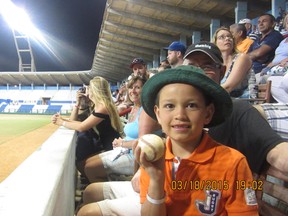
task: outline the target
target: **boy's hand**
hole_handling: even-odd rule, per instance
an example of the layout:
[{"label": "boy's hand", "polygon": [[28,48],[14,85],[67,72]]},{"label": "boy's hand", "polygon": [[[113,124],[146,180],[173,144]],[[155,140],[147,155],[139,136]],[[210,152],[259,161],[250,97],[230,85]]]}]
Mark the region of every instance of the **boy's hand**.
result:
[{"label": "boy's hand", "polygon": [[134,153],[135,159],[140,165],[141,166],[143,167],[150,177],[151,178],[158,178],[158,177],[163,175],[164,173],[164,154],[159,160],[152,162],[147,161],[145,156],[145,152],[143,152],[141,151],[141,147],[138,145],[135,149]]}]

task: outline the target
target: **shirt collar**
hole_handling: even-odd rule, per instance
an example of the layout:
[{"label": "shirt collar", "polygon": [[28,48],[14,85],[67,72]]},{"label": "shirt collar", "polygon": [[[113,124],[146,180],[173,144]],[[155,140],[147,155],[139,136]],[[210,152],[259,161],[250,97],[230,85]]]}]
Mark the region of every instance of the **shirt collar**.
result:
[{"label": "shirt collar", "polygon": [[[203,132],[204,134],[200,143],[198,146],[191,154],[186,160],[197,163],[203,163],[211,159],[214,155],[216,151],[216,149],[217,143],[213,140],[211,139],[207,133],[208,132]],[[166,149],[165,160],[172,160],[176,157],[175,156],[172,151],[172,145],[170,137],[167,137],[166,145]]]}]

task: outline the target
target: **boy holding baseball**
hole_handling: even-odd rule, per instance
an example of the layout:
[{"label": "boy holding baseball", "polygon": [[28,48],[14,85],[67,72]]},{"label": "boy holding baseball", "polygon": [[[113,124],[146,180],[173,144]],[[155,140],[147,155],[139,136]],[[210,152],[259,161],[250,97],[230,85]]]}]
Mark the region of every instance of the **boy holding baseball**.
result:
[{"label": "boy holding baseball", "polygon": [[203,128],[221,123],[229,116],[232,110],[232,102],[226,91],[212,80],[206,76],[202,70],[192,66],[180,66],[158,74],[148,80],[142,90],[141,100],[144,110],[151,117],[158,120],[167,136],[165,156],[154,162],[150,162],[145,159],[145,154],[138,145],[135,150],[135,158],[141,165],[140,190],[141,206],[141,214],[150,216],[171,215],[175,216],[190,215],[258,215],[258,208],[254,191],[248,187],[253,180],[251,172],[244,156],[237,151],[222,145],[211,139]]}]

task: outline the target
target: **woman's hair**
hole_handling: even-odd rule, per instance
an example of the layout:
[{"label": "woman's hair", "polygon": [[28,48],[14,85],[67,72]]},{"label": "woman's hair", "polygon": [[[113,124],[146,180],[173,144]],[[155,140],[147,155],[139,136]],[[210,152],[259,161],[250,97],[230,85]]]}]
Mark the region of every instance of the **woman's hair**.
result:
[{"label": "woman's hair", "polygon": [[211,42],[215,44],[216,45],[217,45],[216,42],[217,42],[217,38],[219,31],[223,30],[229,32],[230,36],[231,35],[233,42],[232,56],[233,55],[234,55],[238,53],[236,46],[235,40],[230,30],[231,29],[229,29],[225,27],[221,27],[217,29],[214,34],[212,38],[212,41]]},{"label": "woman's hair", "polygon": [[103,104],[106,108],[110,117],[112,127],[117,131],[121,133],[123,132],[123,127],[118,113],[115,105],[113,101],[111,93],[110,86],[106,79],[103,78],[99,76],[97,76],[90,80],[90,84],[89,88],[91,88],[92,95],[91,99],[96,105],[97,107],[97,104]]},{"label": "woman's hair", "polygon": [[288,31],[288,25],[286,23],[288,18],[288,14],[287,13],[283,20],[283,26],[286,31]]},{"label": "woman's hair", "polygon": [[143,86],[144,85],[147,79],[146,80],[146,76],[134,76],[128,81],[127,88],[131,88],[133,85],[133,84],[137,82],[138,80],[142,82]]}]

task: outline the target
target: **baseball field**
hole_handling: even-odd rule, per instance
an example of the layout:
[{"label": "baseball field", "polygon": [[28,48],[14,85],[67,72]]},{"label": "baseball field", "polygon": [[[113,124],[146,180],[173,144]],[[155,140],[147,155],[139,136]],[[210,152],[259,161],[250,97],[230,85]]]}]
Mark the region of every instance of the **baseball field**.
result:
[{"label": "baseball field", "polygon": [[51,122],[51,116],[41,115],[27,115],[5,114],[0,114],[0,176],[0,183],[30,155],[58,129],[58,126],[53,125]]}]

